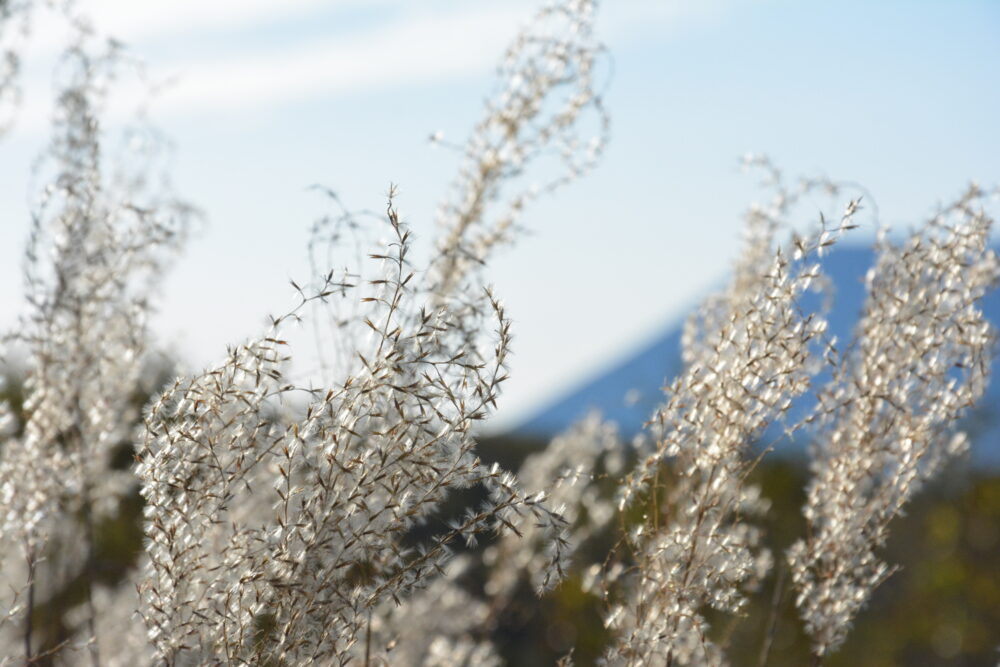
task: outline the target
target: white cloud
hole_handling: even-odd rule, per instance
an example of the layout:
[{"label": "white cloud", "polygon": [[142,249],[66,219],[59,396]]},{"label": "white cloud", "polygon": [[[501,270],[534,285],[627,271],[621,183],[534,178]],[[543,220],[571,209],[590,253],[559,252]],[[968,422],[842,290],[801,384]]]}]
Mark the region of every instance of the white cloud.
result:
[{"label": "white cloud", "polygon": [[454,78],[487,70],[495,61],[524,15],[518,9],[504,8],[461,12],[453,15],[427,16],[388,26],[369,33],[325,43],[317,43],[212,63],[193,63],[180,68],[177,87],[162,100],[166,110],[225,109],[254,103],[283,101],[319,95]]},{"label": "white cloud", "polygon": [[[150,63],[155,79],[173,81],[156,101],[157,113],[200,113],[238,108],[250,104],[274,104],[321,95],[387,87],[400,84],[445,80],[486,71],[492,65],[520,23],[530,16],[530,2],[509,2],[502,5],[464,5],[458,10],[419,13],[405,12],[394,21],[355,35],[297,45],[248,50],[213,59],[186,62]],[[199,13],[197,0],[175,0],[176,9],[162,2],[122,3],[115,0],[92,0],[94,24],[101,26],[101,33],[128,36],[133,43],[178,32],[202,32],[237,15],[242,22],[252,24],[297,11],[306,13],[322,4],[319,0],[241,0],[214,0],[202,3],[212,9]],[[21,114],[20,130],[39,130],[48,118],[49,79],[42,75],[54,51],[48,48],[65,41],[66,29],[48,15],[49,28],[36,27],[35,53],[49,56],[27,81],[26,105]],[[144,94],[140,88],[121,83],[116,90],[114,102],[105,118],[120,118],[134,108]],[[361,0],[338,0],[336,4],[343,7]],[[133,7],[118,14],[109,11],[114,7]],[[150,10],[149,15],[135,9],[139,5]],[[235,4],[246,4],[245,10],[235,11]],[[101,18],[106,11],[110,20]]]},{"label": "white cloud", "polygon": [[[274,103],[320,95],[452,79],[490,70],[520,24],[528,21],[537,2],[511,1],[503,3],[466,3],[459,9],[407,16],[369,32],[343,39],[247,55],[213,62],[191,63],[178,67],[178,85],[163,99],[163,110],[220,110],[258,103]],[[619,0],[620,4],[609,8],[609,31],[621,34],[636,26],[675,21],[684,15],[709,13],[718,2],[707,2],[694,9],[678,3],[643,0]]]},{"label": "white cloud", "polygon": [[[475,3],[435,0],[417,5],[395,0],[148,0],[141,2],[117,0],[83,0],[82,9],[105,34],[114,34],[136,45],[168,37],[211,41],[213,29],[221,28],[238,31],[283,18],[309,20],[320,10],[395,6],[394,19],[359,34],[296,45],[276,45],[264,50],[247,46],[240,52],[189,62],[153,62],[150,69],[160,81],[167,77],[174,82],[155,103],[158,113],[201,113],[234,110],[248,105],[277,104],[319,96],[454,79],[488,72],[519,25],[530,19],[538,1],[512,0],[500,3]],[[611,37],[624,35],[637,26],[670,23],[687,14],[704,14],[720,4],[715,0],[693,7],[671,0],[622,0],[601,8],[598,31]],[[21,129],[37,130],[45,125],[48,84],[44,78],[35,76],[29,83],[28,105],[21,116]],[[140,101],[143,92],[137,87],[129,91],[120,89],[108,116],[112,118],[125,116]],[[48,30],[37,30],[43,40],[35,49],[54,49],[59,43],[55,26]]]},{"label": "white cloud", "polygon": [[[100,34],[115,37],[127,43],[131,43],[182,34],[220,29],[236,30],[274,20],[307,15],[318,10],[338,10],[357,6],[370,7],[391,3],[396,0],[112,0],[79,0],[76,5],[78,14],[84,17]],[[51,12],[40,15],[32,50],[52,52],[60,48],[66,33],[61,19]]]}]

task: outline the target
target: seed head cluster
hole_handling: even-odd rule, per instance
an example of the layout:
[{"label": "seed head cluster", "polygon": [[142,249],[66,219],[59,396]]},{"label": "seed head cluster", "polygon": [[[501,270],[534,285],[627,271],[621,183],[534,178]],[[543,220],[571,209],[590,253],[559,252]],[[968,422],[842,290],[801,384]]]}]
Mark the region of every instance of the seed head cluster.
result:
[{"label": "seed head cluster", "polygon": [[810,526],[809,537],[796,543],[787,554],[798,593],[797,605],[819,656],[834,651],[844,640],[855,615],[865,605],[873,589],[891,573],[891,567],[879,559],[875,551],[885,543],[889,521],[900,513],[911,496],[966,444],[963,434],[954,432],[955,421],[984,394],[996,335],[977,305],[1000,275],[997,254],[988,248],[991,221],[982,205],[985,193],[974,186],[897,246],[883,234],[877,245],[878,258],[867,276],[867,298],[854,343],[835,367],[833,380],[819,392],[813,473],[804,512]]},{"label": "seed head cluster", "polygon": [[648,425],[654,442],[653,451],[638,462],[619,488],[622,509],[646,499],[650,506],[646,519],[628,533],[628,547],[635,562],[632,574],[624,579],[625,595],[612,607],[606,621],[618,636],[607,657],[608,664],[723,664],[722,654],[709,637],[704,608],[737,614],[745,604],[744,586],[763,578],[771,564],[771,554],[761,547],[761,532],[747,520],[767,509],[758,489],[743,484],[753,462],[749,447],[769,425],[785,417],[794,399],[808,391],[816,349],[820,349],[827,322],[818,315],[800,310],[803,295],[820,273],[817,256],[851,226],[860,205],[848,201],[836,226],[821,225],[815,233],[794,239],[785,247],[775,247],[775,227],[794,199],[781,190],[770,207],[754,207],[748,212],[746,244],[729,289],[706,302],[687,325],[684,341],[685,370],[665,390],[665,400]]},{"label": "seed head cluster", "polygon": [[[137,478],[125,467],[113,465],[122,450],[129,452],[141,406],[135,400],[149,392],[143,375],[151,363],[146,325],[150,294],[170,255],[182,245],[194,211],[163,188],[150,152],[157,147],[132,141],[130,154],[120,156],[120,172],[101,150],[102,133],[97,114],[107,95],[107,83],[126,66],[114,49],[95,52],[83,33],[62,59],[52,141],[36,175],[45,184],[37,195],[25,259],[26,312],[17,330],[5,337],[4,344],[28,358],[19,424],[9,431],[0,460],[0,496],[3,504],[2,551],[18,565],[4,571],[11,608],[23,614],[77,577],[84,581],[86,612],[82,614],[90,639],[66,645],[66,652],[84,645],[96,660],[99,653],[94,637],[99,605],[91,564],[95,525],[117,515],[122,502],[136,490]],[[128,137],[153,136],[143,125],[128,128]],[[29,631],[23,650],[30,658],[35,650]]]}]

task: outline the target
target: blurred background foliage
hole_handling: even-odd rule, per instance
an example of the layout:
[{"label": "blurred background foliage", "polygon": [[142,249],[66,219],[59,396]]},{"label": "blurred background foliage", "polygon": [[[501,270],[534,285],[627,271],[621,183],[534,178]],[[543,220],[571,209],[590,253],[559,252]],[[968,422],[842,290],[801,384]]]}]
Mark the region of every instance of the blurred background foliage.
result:
[{"label": "blurred background foliage", "polygon": [[[899,569],[875,593],[868,608],[859,617],[844,647],[823,664],[833,667],[886,667],[900,665],[994,666],[1000,658],[996,649],[1000,634],[1000,474],[995,469],[974,470],[965,459],[944,470],[936,483],[925,488],[891,528],[890,538],[881,556]],[[788,667],[810,664],[809,646],[798,619],[780,555],[806,531],[801,511],[808,472],[804,458],[770,456],[764,458],[749,480],[759,485],[772,504],[764,525],[777,565],[740,618],[718,615],[711,619],[717,639],[729,646],[728,654],[734,665]],[[578,665],[591,665],[601,653],[606,636],[600,621],[602,601],[580,592],[579,579],[572,579],[539,602],[526,589],[519,601],[521,614],[503,619],[497,638],[510,665],[550,665],[571,647]],[[528,451],[545,443],[498,438],[480,443],[485,457],[494,454],[509,465],[515,463],[512,451]],[[585,550],[592,562],[600,562],[613,539]],[[763,655],[762,637],[771,636],[771,649]]]}]

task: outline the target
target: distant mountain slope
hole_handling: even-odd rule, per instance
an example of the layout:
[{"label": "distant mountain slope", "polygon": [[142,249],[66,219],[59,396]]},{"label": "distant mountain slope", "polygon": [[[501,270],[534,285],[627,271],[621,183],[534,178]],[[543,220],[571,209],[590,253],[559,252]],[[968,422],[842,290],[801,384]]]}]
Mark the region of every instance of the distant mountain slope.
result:
[{"label": "distant mountain slope", "polygon": [[[683,320],[669,326],[659,337],[598,374],[594,378],[549,404],[511,431],[510,435],[522,438],[547,439],[564,430],[592,410],[598,410],[606,418],[617,423],[623,435],[630,437],[638,433],[662,398],[662,389],[681,369],[680,348]],[[864,304],[864,278],[875,257],[871,247],[842,245],[823,260],[823,267],[836,287],[834,303],[829,316],[830,330],[841,341],[848,341]],[[1000,465],[1000,359],[993,362],[993,378],[986,395],[966,426],[974,439],[974,461]],[[983,302],[984,313],[994,324],[1000,328],[1000,291],[994,289]]]}]

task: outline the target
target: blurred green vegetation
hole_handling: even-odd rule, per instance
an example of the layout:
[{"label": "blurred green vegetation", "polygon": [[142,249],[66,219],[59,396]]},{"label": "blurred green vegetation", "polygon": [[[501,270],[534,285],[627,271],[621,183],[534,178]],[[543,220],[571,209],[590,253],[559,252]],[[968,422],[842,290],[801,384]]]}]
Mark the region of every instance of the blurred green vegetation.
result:
[{"label": "blurred green vegetation", "polygon": [[[899,569],[876,592],[858,619],[843,648],[823,663],[829,667],[950,666],[995,666],[1000,658],[1000,480],[1000,470],[971,470],[966,463],[957,462],[939,476],[939,481],[925,488],[891,526],[890,538],[881,556]],[[740,618],[709,613],[716,639],[726,644],[728,656],[735,666],[760,666],[764,639],[771,628],[772,643],[765,664],[776,667],[809,665],[809,646],[794,608],[794,597],[783,569],[783,551],[806,532],[801,512],[809,473],[803,460],[771,456],[765,458],[751,476],[751,483],[758,483],[773,505],[763,524],[777,565]],[[603,603],[581,592],[578,577],[570,579],[543,600],[536,600],[526,588],[518,600],[518,614],[503,619],[494,636],[510,665],[550,665],[572,647],[577,665],[593,665],[608,638],[600,621]],[[531,451],[532,444],[501,439],[486,440],[481,446],[485,458],[495,456],[514,466],[512,452]],[[598,545],[588,545],[584,552],[591,562],[600,562],[613,537]],[[775,596],[779,578],[783,585]]]}]

